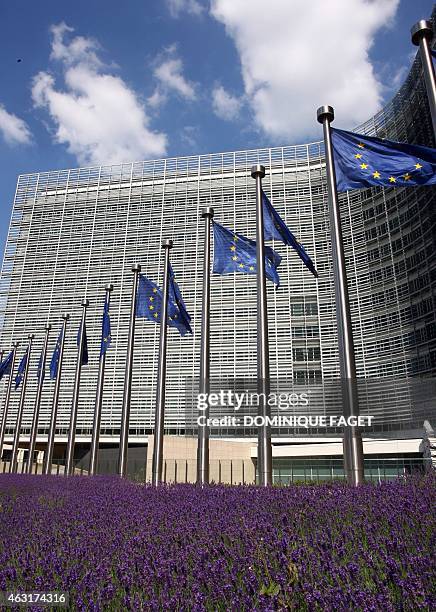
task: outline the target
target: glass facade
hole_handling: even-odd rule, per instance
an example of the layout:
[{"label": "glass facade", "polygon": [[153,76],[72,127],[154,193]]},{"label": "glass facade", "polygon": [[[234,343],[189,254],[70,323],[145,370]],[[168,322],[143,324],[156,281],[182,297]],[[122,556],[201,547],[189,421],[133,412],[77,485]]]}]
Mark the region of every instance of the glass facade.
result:
[{"label": "glass facade", "polygon": [[[20,342],[18,357],[24,353],[27,333],[36,333],[23,421],[23,434],[29,433],[36,391],[36,370],[46,322],[53,323],[48,355],[53,351],[64,311],[72,314],[68,326],[58,418],[58,436],[68,433],[82,296],[90,299],[87,321],[90,361],[82,370],[77,438],[90,435],[96,390],[104,286],[111,281],[115,288],[111,299],[112,345],[107,354],[101,434],[116,439],[119,435],[132,281],[131,264],[140,262],[144,274],[161,285],[163,254],[160,244],[163,238],[173,238],[172,264],[192,320],[194,336],[181,338],[176,330],[170,328],[168,346],[166,433],[183,431],[185,378],[199,376],[199,362],[203,232],[202,207],[214,206],[216,221],[249,237],[255,238],[255,185],[249,170],[254,163],[265,165],[264,191],[313,259],[320,276],[316,281],[292,250],[279,243],[272,246],[284,257],[280,268],[281,288],[268,287],[271,377],[307,384],[338,379],[339,373],[334,296],[323,142],[309,144],[21,175],[18,180],[1,275],[1,348],[8,351],[13,340]],[[366,189],[340,195],[358,374],[361,378],[432,376],[436,370],[435,304],[436,268],[435,189],[428,188]],[[256,277],[238,274],[212,277],[211,298],[211,377],[247,378],[256,376]],[[435,147],[419,58],[417,58],[403,87],[383,110],[356,131]],[[152,433],[159,328],[149,321],[137,319],[130,431],[131,439]],[[47,434],[54,383],[46,378],[42,399],[39,434]],[[19,393],[15,391],[11,401],[7,433],[13,433]],[[398,406],[407,411],[411,399],[406,391],[398,399]],[[0,400],[3,404],[5,384],[2,380]]]},{"label": "glass facade", "polygon": [[[277,459],[273,459],[273,484],[284,484],[308,482],[324,482],[339,479],[345,479],[343,458],[339,456],[333,457],[320,457],[313,458],[307,457]],[[400,476],[416,473],[423,473],[423,460],[419,453],[413,454],[399,454],[392,455],[384,454],[377,456],[366,456],[364,461],[365,471],[365,477],[366,481],[378,482],[385,480],[394,479]]]}]

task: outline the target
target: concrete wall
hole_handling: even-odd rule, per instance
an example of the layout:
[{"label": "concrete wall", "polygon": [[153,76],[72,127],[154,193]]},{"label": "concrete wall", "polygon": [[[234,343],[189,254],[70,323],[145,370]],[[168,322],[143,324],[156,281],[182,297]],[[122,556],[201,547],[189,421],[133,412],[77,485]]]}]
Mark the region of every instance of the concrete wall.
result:
[{"label": "concrete wall", "polygon": [[[252,442],[242,442],[242,441],[210,439],[210,481],[219,482],[227,484],[238,484],[242,483],[251,484],[255,482],[255,464],[251,456]],[[163,481],[168,483],[175,482],[196,482],[197,451],[197,438],[193,437],[173,436],[164,436],[163,449]],[[146,477],[147,482],[151,481],[154,437],[149,435],[148,442]]]}]

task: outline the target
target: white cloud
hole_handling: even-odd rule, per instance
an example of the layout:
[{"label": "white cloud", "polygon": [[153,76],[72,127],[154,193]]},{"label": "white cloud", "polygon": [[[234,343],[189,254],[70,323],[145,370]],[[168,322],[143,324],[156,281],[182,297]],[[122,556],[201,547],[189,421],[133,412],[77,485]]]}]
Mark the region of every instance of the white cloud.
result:
[{"label": "white cloud", "polygon": [[240,57],[242,73],[246,94],[253,111],[257,125],[275,140],[294,142],[317,134],[316,109],[324,103],[334,106],[337,126],[352,127],[368,118],[380,108],[382,101],[382,86],[375,75],[367,54],[377,31],[394,17],[400,0],[336,0],[309,2],[305,0],[270,0],[267,6],[260,0],[251,0],[249,11],[245,0],[211,0],[211,14],[225,25],[226,31],[233,39]]},{"label": "white cloud", "polygon": [[228,92],[226,90],[222,85],[214,86],[212,93],[212,104],[215,114],[219,117],[225,120],[234,120],[239,114],[242,103],[239,99]]},{"label": "white cloud", "polygon": [[188,125],[183,127],[180,133],[180,138],[183,143],[188,145],[192,149],[198,148],[198,135],[199,131],[197,126],[190,126]]},{"label": "white cloud", "polygon": [[190,14],[198,16],[202,14],[205,8],[199,0],[166,0],[168,8],[172,17],[177,18],[182,12],[186,12]]},{"label": "white cloud", "polygon": [[166,101],[167,97],[165,93],[162,92],[159,88],[160,87],[156,87],[152,95],[147,98],[147,106],[153,108],[153,109],[157,109],[163,105]]},{"label": "white cloud", "polygon": [[50,28],[52,35],[52,49],[50,57],[55,60],[60,60],[68,64],[73,64],[79,62],[84,62],[88,65],[92,65],[97,68],[103,66],[96,53],[99,48],[98,42],[90,38],[85,38],[81,36],[76,36],[66,45],[64,41],[65,35],[73,33],[74,29],[61,22],[60,24],[54,25]]},{"label": "white cloud", "polygon": [[6,111],[3,105],[0,104],[0,131],[6,143],[10,145],[21,144],[30,144],[32,137],[30,130],[25,121],[13,114]]},{"label": "white cloud", "polygon": [[52,27],[53,40],[51,58],[61,61],[64,71],[64,90],[57,88],[53,76],[46,72],[41,72],[34,77],[32,91],[34,106],[47,109],[54,126],[54,138],[56,142],[66,144],[69,152],[75,155],[80,165],[93,164],[109,164],[165,155],[167,139],[165,134],[152,131],[149,127],[149,119],[143,105],[134,91],[119,77],[109,73],[97,56],[98,45],[94,41],[79,36],[66,43],[65,36],[74,30],[63,23]]},{"label": "white cloud", "polygon": [[163,91],[162,96],[165,92],[174,91],[183,98],[191,101],[196,99],[196,85],[185,78],[183,74],[183,64],[181,59],[175,55],[176,49],[174,45],[166,50],[166,57],[159,62],[154,71],[154,75],[158,80]]},{"label": "white cloud", "polygon": [[163,49],[163,52],[158,55],[153,62],[154,67],[153,74],[157,84],[153,92],[147,99],[147,106],[158,111],[167,101],[170,95],[174,93],[186,101],[191,102],[197,100],[197,93],[198,83],[189,81],[183,74],[183,63],[181,59],[177,54],[177,45],[173,44]]}]

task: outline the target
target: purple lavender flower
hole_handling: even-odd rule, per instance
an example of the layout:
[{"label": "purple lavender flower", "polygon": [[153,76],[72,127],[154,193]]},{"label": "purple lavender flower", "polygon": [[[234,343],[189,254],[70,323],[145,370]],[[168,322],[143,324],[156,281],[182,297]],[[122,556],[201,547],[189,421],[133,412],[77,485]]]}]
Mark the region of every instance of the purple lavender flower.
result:
[{"label": "purple lavender flower", "polygon": [[434,549],[436,480],[433,475],[353,488],[341,483],[273,488],[211,486],[203,489],[192,485],[163,486],[157,489],[112,477],[74,477],[66,479],[50,476],[0,475],[0,590],[46,590],[69,591],[72,610],[225,610],[387,610],[436,610]]}]

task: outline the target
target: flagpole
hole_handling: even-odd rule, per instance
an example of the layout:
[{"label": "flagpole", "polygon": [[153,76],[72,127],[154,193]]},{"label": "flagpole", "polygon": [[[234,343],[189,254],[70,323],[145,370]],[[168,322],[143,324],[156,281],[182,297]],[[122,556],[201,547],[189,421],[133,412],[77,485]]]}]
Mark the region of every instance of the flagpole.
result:
[{"label": "flagpole", "polygon": [[74,465],[74,461],[75,439],[78,408],[80,385],[80,381],[82,365],[82,361],[86,331],[86,311],[89,304],[89,299],[83,299],[81,304],[82,306],[82,313],[79,345],[77,355],[76,369],[75,376],[73,396],[70,417],[69,432],[66,456],[66,466],[64,474],[68,476],[73,473]]},{"label": "flagpole", "polygon": [[[359,416],[359,411],[354,348],[350,307],[340,213],[336,184],[336,177],[334,165],[330,123],[334,120],[334,109],[330,106],[321,106],[317,111],[317,119],[323,126],[325,149],[326,167],[329,201],[330,229],[332,245],[332,252],[339,351],[341,381],[344,410],[348,411],[348,416]],[[363,446],[360,432],[357,427],[346,427],[344,435],[344,464],[349,484],[356,485],[361,484],[364,479],[364,469]]]},{"label": "flagpole", "polygon": [[258,427],[258,463],[259,485],[264,486],[272,485],[272,453],[270,425],[264,421],[271,415],[270,407],[267,399],[269,395],[270,387],[269,353],[268,332],[267,300],[265,262],[264,226],[262,195],[262,179],[265,175],[265,169],[264,165],[256,164],[251,169],[251,176],[256,180],[256,249],[257,271],[257,379],[259,397],[258,416],[263,417],[264,423]]},{"label": "flagpole", "polygon": [[431,53],[430,44],[433,37],[433,27],[431,21],[421,20],[411,28],[411,40],[414,45],[419,46],[421,62],[422,64],[426,89],[428,101],[430,109],[434,135],[436,140],[436,85],[434,68]]},{"label": "flagpole", "polygon": [[118,463],[118,475],[122,477],[127,477],[127,467],[128,447],[129,425],[131,394],[132,376],[135,326],[137,291],[138,287],[139,275],[141,268],[140,264],[134,264],[131,271],[134,273],[132,295],[130,318],[128,342],[126,363],[122,413],[121,422],[120,443]]},{"label": "flagpole", "polygon": [[51,329],[51,325],[46,323],[45,329],[46,333],[43,347],[37,391],[30,438],[29,445],[29,449],[26,468],[27,473],[32,473],[33,457],[35,449],[39,415],[42,392],[45,372],[47,349],[48,345],[49,333]]},{"label": "flagpole", "polygon": [[[89,475],[94,475],[98,467],[98,460],[99,440],[101,417],[104,384],[105,362],[106,355],[105,351],[99,355],[100,357],[97,390],[92,435],[89,469]],[[113,284],[107,284],[105,288],[106,295],[105,308],[109,309],[110,303],[110,295],[113,290]]]},{"label": "flagpole", "polygon": [[[205,220],[204,247],[203,266],[203,284],[202,307],[201,330],[200,367],[199,393],[208,395],[209,391],[210,365],[210,272],[211,250],[211,237],[210,232],[214,211],[212,207],[205,207],[202,211],[202,216]],[[198,426],[197,467],[197,484],[204,485],[209,483],[209,427],[205,425],[203,426]],[[209,417],[209,405],[206,399],[206,409],[201,413],[206,421]]]},{"label": "flagpole", "polygon": [[44,474],[51,474],[55,435],[56,431],[56,427],[57,413],[59,397],[64,349],[67,323],[70,317],[68,313],[62,314],[63,323],[62,336],[57,367],[57,370],[51,415],[48,438],[47,447],[44,459],[44,468],[43,470]]},{"label": "flagpole", "polygon": [[0,460],[1,462],[3,452],[5,432],[7,420],[9,405],[15,363],[16,357],[16,350],[19,345],[19,342],[14,342],[13,345],[11,365],[8,383],[6,393],[2,421],[0,429]]},{"label": "flagpole", "polygon": [[156,398],[155,416],[154,439],[152,469],[152,485],[156,486],[162,481],[163,451],[163,438],[164,422],[165,400],[166,360],[167,337],[168,327],[167,323],[168,313],[169,266],[170,264],[169,252],[173,245],[173,240],[162,240],[162,247],[165,253],[163,287],[162,296],[162,306],[160,328],[158,371]]},{"label": "flagpole", "polygon": [[28,337],[28,345],[26,351],[27,355],[21,388],[20,400],[17,413],[11,459],[10,466],[10,473],[16,473],[18,468],[17,461],[17,456],[20,436],[26,389],[32,346],[34,335],[30,334]]}]

